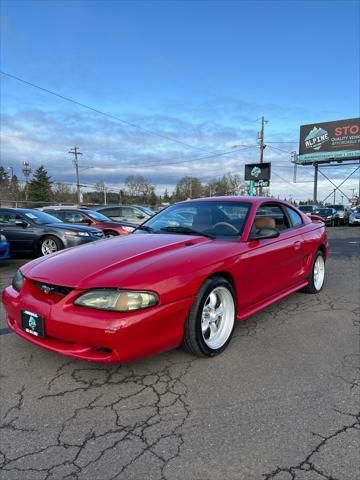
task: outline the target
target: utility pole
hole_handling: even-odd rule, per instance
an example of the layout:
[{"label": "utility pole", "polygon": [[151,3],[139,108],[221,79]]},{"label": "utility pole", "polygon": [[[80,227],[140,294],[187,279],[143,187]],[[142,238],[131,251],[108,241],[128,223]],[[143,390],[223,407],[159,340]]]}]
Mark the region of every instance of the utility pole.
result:
[{"label": "utility pole", "polygon": [[74,156],[74,162],[76,174],[77,195],[77,197],[79,206],[81,202],[80,189],[79,168],[78,161],[78,155],[82,155],[82,153],[77,149],[79,148],[75,146],[67,153],[73,154]]},{"label": "utility pole", "polygon": [[103,186],[104,198],[104,204],[107,205],[107,188],[105,182],[103,182]]},{"label": "utility pole", "polygon": [[[261,129],[258,135],[259,140],[260,144],[260,163],[263,163],[264,154],[264,150],[266,147],[266,145],[264,143],[264,129],[265,123],[269,122],[262,116],[261,119]],[[262,195],[262,187],[259,187],[259,194]]]},{"label": "utility pole", "polygon": [[261,118],[261,128],[259,137],[260,143],[260,163],[263,163],[263,156],[264,150],[266,147],[266,145],[264,145],[264,126],[265,122],[267,123],[263,115]]}]

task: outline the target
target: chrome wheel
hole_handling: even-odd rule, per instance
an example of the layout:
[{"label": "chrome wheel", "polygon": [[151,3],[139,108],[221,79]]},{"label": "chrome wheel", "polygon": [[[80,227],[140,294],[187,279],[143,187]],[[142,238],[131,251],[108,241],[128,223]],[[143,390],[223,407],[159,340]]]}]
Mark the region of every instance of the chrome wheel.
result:
[{"label": "chrome wheel", "polygon": [[42,255],[48,255],[52,253],[56,252],[60,249],[59,248],[55,240],[51,238],[48,238],[44,240],[41,245],[41,251]]},{"label": "chrome wheel", "polygon": [[321,289],[324,282],[325,274],[325,265],[323,256],[319,255],[316,260],[314,266],[313,275],[313,279],[315,288],[319,291]]},{"label": "chrome wheel", "polygon": [[219,349],[227,342],[232,332],[235,319],[235,307],[233,297],[230,291],[224,287],[217,287],[208,295],[203,308],[201,316],[201,331],[204,342],[210,349]]}]

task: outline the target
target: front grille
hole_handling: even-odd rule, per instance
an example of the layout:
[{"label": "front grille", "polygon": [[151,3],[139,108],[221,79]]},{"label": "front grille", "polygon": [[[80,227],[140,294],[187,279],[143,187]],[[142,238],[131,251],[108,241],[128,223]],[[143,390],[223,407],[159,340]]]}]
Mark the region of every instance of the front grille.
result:
[{"label": "front grille", "polygon": [[49,284],[44,283],[40,282],[35,282],[36,286],[46,294],[48,295],[50,294],[54,294],[58,295],[65,296],[73,290],[71,287],[67,287]]}]

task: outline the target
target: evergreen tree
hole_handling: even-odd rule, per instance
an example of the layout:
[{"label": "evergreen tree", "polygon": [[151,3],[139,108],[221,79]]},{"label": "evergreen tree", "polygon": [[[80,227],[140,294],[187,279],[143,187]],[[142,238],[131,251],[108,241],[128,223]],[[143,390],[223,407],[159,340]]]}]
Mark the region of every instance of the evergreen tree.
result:
[{"label": "evergreen tree", "polygon": [[42,164],[35,172],[33,178],[28,185],[28,199],[32,201],[39,202],[47,202],[51,201],[52,197],[52,193],[51,188],[52,182],[46,170]]},{"label": "evergreen tree", "polygon": [[0,197],[5,198],[7,198],[9,191],[9,177],[8,173],[4,167],[0,166]]},{"label": "evergreen tree", "polygon": [[21,198],[21,190],[18,179],[16,175],[13,175],[10,181],[9,190],[9,197],[13,200],[20,200]]},{"label": "evergreen tree", "polygon": [[167,188],[166,188],[164,193],[162,201],[166,203],[170,202],[170,196],[169,196]]}]

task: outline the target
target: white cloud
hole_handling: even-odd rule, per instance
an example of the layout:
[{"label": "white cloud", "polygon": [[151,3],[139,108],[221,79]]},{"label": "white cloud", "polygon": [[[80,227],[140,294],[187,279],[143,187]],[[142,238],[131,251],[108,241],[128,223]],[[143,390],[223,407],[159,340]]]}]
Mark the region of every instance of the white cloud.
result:
[{"label": "white cloud", "polygon": [[[233,103],[229,101],[216,104],[187,105],[178,115],[126,115],[126,121],[142,125],[146,129],[155,130],[162,134],[205,150],[191,149],[161,137],[153,135],[91,112],[55,112],[30,109],[9,114],[3,113],[1,135],[2,139],[1,156],[3,165],[13,167],[15,173],[22,179],[21,169],[23,160],[29,161],[33,171],[43,164],[54,181],[75,182],[75,175],[72,156],[68,152],[75,143],[84,154],[80,157],[80,173],[81,183],[90,185],[103,180],[111,187],[117,189],[122,186],[126,177],[132,174],[142,174],[155,184],[158,192],[162,194],[166,187],[170,193],[179,179],[185,175],[198,176],[204,183],[225,173],[237,173],[243,175],[245,163],[258,162],[259,152],[256,142],[256,135],[259,125],[253,120],[260,106],[252,106],[243,102]],[[313,189],[312,181],[313,167],[298,167],[298,183],[293,183],[293,166],[290,161],[290,154],[273,149],[277,144],[270,144],[265,151],[265,160],[272,163],[271,195],[301,200],[311,198]],[[293,126],[282,129],[273,125],[267,132],[275,142],[292,140],[296,134]],[[352,171],[342,165],[339,169],[326,170],[334,182],[338,183]],[[295,113],[291,110],[270,105],[274,118],[284,120]],[[218,152],[229,151],[234,144],[248,145],[252,147],[214,158],[208,157],[208,152]],[[320,199],[324,198],[334,187],[320,176],[318,190]],[[354,177],[343,186],[344,193],[351,196],[351,188],[357,188],[358,178]],[[236,127],[233,118],[242,119],[244,127]],[[279,144],[282,150],[290,150],[295,145]]]}]

